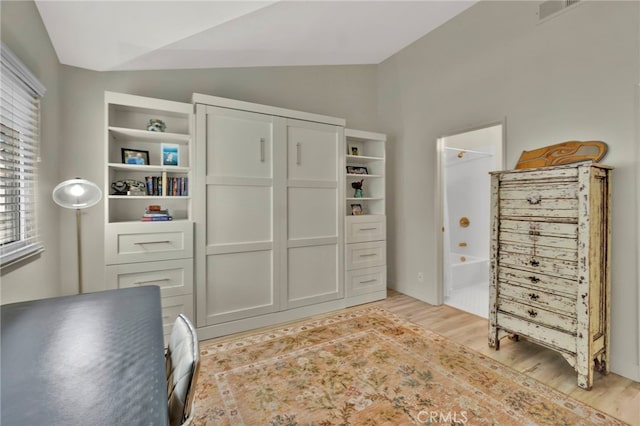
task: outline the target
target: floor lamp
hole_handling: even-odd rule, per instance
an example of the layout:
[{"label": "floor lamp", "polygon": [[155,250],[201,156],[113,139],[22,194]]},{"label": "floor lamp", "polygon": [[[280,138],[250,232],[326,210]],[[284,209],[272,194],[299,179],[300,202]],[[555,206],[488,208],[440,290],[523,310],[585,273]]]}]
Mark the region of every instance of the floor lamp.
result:
[{"label": "floor lamp", "polygon": [[80,295],[83,291],[82,280],[82,261],[81,238],[81,210],[92,206],[98,203],[102,197],[102,193],[99,187],[93,182],[79,178],[63,181],[55,187],[53,191],[53,200],[62,207],[76,210],[77,246],[78,282],[78,288]]}]

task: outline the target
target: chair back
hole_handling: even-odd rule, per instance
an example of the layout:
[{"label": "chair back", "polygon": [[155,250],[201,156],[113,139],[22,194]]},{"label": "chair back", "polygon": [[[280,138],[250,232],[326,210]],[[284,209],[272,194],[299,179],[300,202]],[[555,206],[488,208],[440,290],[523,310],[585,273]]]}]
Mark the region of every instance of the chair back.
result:
[{"label": "chair back", "polygon": [[175,426],[181,425],[190,417],[194,398],[195,387],[200,364],[198,339],[195,328],[186,316],[180,314],[174,324],[168,344],[166,355],[167,391],[168,395],[168,406],[170,425]]}]

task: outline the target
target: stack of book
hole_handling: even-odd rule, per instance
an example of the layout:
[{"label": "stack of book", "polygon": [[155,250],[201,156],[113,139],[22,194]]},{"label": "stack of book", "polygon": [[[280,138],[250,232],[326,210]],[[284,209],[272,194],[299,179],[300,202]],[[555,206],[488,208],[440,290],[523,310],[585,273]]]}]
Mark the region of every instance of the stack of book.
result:
[{"label": "stack of book", "polygon": [[146,209],[141,221],[169,221],[173,219],[173,218],[167,209],[162,209],[161,206],[151,205]]}]

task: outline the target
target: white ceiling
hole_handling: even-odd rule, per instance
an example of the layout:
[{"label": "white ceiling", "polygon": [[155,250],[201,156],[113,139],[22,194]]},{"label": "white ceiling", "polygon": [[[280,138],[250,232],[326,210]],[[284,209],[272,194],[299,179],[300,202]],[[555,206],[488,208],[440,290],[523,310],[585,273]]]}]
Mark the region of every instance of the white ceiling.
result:
[{"label": "white ceiling", "polygon": [[36,0],[36,5],[61,63],[97,71],[308,65],[378,64],[477,2],[459,0],[437,1],[370,1],[362,0],[340,1],[148,1]]}]

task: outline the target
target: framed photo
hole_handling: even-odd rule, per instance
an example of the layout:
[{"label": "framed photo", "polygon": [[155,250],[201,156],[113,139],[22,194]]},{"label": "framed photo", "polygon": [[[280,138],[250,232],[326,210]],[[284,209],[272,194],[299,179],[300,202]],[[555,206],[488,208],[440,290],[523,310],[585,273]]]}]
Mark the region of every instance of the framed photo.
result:
[{"label": "framed photo", "polygon": [[179,166],[179,145],[175,144],[170,144],[164,143],[161,146],[162,153],[161,151],[162,166]]},{"label": "framed photo", "polygon": [[126,164],[143,165],[149,165],[149,152],[147,151],[138,150],[126,148],[121,148],[122,158],[122,162]]},{"label": "framed photo", "polygon": [[349,174],[359,174],[364,175],[368,174],[368,171],[366,167],[360,166],[346,166],[347,172]]},{"label": "framed photo", "polygon": [[351,204],[351,214],[354,215],[363,215],[363,210],[361,204]]},{"label": "framed photo", "polygon": [[353,144],[348,144],[348,155],[356,156],[360,155],[359,152],[359,148],[357,145]]}]

